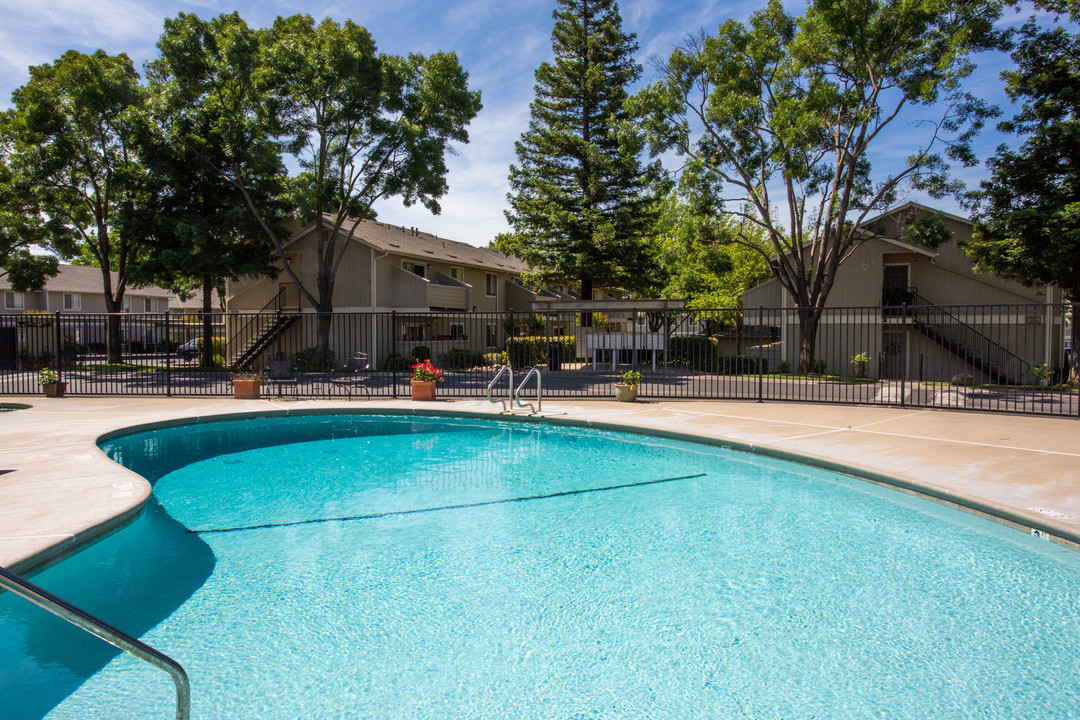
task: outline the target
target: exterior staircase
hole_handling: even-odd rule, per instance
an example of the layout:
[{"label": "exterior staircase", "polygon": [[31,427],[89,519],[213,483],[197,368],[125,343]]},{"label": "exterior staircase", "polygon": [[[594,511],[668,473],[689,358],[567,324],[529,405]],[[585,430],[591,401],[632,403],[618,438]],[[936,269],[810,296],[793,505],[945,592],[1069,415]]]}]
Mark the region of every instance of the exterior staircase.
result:
[{"label": "exterior staircase", "polygon": [[281,311],[286,295],[286,287],[282,286],[277,295],[273,298],[257,313],[251,316],[233,335],[228,344],[229,349],[236,348],[236,353],[232,365],[235,371],[250,369],[257,359],[270,348],[274,341],[283,335],[296,321],[296,314],[291,312],[287,314]]},{"label": "exterior staircase", "polygon": [[963,321],[947,309],[933,303],[919,294],[915,288],[908,288],[904,295],[905,301],[911,304],[906,310],[916,330],[973,368],[979,371],[994,384],[1018,384],[1030,368],[1029,364],[1022,358]]}]

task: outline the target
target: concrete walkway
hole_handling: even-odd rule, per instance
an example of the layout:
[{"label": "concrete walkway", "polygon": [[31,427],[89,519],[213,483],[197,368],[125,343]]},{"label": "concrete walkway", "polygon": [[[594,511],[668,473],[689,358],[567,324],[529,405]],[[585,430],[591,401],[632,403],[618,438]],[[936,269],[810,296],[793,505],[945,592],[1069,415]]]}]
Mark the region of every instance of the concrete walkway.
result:
[{"label": "concrete walkway", "polygon": [[[796,458],[930,495],[1000,519],[1027,533],[1034,529],[1065,545],[1080,549],[1080,420],[910,409],[728,401],[669,401],[622,404],[611,401],[545,401],[542,416],[553,421],[621,426],[651,433],[693,436],[774,455]],[[388,410],[499,415],[500,406],[474,400],[415,403],[405,400],[335,401],[317,400],[236,400],[221,398],[143,398],[75,397],[56,399],[7,397],[2,404],[24,403],[29,409],[0,413],[0,565],[22,574],[34,570],[138,515],[151,491],[147,481],[108,460],[95,444],[101,435],[128,427],[233,414],[321,410]]]}]

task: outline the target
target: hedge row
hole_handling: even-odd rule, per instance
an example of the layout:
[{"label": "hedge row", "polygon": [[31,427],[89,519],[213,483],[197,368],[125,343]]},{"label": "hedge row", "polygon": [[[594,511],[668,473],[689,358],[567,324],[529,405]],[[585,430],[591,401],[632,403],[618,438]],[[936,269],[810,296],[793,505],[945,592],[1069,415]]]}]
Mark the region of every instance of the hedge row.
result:
[{"label": "hedge row", "polygon": [[674,337],[669,340],[669,361],[693,369],[709,373],[730,375],[768,373],[767,359],[742,355],[738,356],[720,355],[718,348],[718,342],[716,338],[700,336]]},{"label": "hedge row", "polygon": [[557,344],[561,350],[561,358],[563,362],[575,360],[576,356],[576,340],[574,336],[553,336],[549,338],[544,336],[507,338],[506,351],[510,365],[515,368],[527,367],[544,364],[548,361],[548,343]]}]

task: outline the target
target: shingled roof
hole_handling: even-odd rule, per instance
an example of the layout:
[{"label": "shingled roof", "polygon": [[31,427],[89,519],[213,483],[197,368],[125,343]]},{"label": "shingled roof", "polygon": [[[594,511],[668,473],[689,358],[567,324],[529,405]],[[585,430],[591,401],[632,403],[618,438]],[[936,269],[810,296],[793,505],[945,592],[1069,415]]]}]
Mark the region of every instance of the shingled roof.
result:
[{"label": "shingled roof", "polygon": [[[58,275],[50,279],[45,283],[44,290],[50,292],[57,292],[99,294],[104,292],[101,268],[92,266],[80,266],[61,264]],[[172,295],[168,290],[152,285],[137,288],[129,285],[126,294],[144,297],[159,297],[168,298]],[[11,286],[7,276],[0,277],[0,290],[10,290]],[[111,272],[114,290],[118,277],[118,273]]]},{"label": "shingled roof", "polygon": [[[521,273],[530,271],[530,267],[518,259],[504,255],[495,251],[444,238],[412,228],[408,228],[366,219],[358,225],[352,236],[380,251],[428,260],[437,260],[453,264],[487,267],[495,271]],[[345,229],[351,225],[351,221],[346,221]]]}]

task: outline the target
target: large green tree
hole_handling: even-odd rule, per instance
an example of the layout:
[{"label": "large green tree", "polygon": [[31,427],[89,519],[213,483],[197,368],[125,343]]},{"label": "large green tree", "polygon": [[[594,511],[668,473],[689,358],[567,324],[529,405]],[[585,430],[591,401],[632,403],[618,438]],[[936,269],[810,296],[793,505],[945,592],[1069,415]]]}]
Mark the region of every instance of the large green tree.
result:
[{"label": "large green tree", "polygon": [[[662,78],[629,102],[632,111],[645,117],[644,125],[654,152],[675,151],[685,159],[685,182],[702,194],[725,200],[725,211],[760,229],[768,240],[767,258],[773,273],[799,309],[801,370],[812,369],[817,326],[840,266],[867,236],[860,221],[892,204],[899,190],[912,183],[936,196],[949,190],[947,159],[967,164],[975,162],[968,142],[993,110],[960,89],[960,83],[971,71],[970,53],[995,44],[993,24],[1000,12],[997,2],[950,2],[946,0],[812,0],[802,18],[786,13],[780,0],[773,0],[745,24],[729,20],[715,35],[692,38],[662,66]],[[894,125],[906,120],[922,122],[904,138],[912,153],[887,173],[871,173],[871,154]],[[756,243],[741,239],[752,250]]]},{"label": "large green tree", "polygon": [[[973,195],[975,229],[967,250],[991,271],[1033,286],[1052,284],[1061,287],[1072,302],[1072,351],[1070,381],[1075,383],[1080,375],[1080,254],[1080,62],[1080,33],[1066,24],[1048,25],[1033,18],[1019,30],[1012,55],[1017,67],[1003,74],[1008,95],[1022,104],[1019,112],[1010,120],[1000,124],[1000,129],[1024,138],[1022,145],[1014,150],[1002,144],[987,164],[992,174]],[[1046,3],[1052,9],[1064,10],[1064,4]]]},{"label": "large green tree", "polygon": [[[270,138],[255,101],[258,97],[252,78],[258,68],[260,37],[234,12],[205,21],[187,13],[165,21],[165,30],[158,43],[160,57],[147,65],[155,132],[149,134],[143,147],[154,196],[153,226],[146,229],[155,236],[155,252],[139,266],[143,278],[182,291],[201,288],[203,302],[202,365],[212,365],[212,292],[228,281],[250,276],[274,274],[275,250],[235,184],[225,181],[223,171],[242,178],[249,197],[272,229],[277,227],[283,214],[281,195],[284,177],[279,144]],[[222,124],[221,116],[228,116],[231,122]]]},{"label": "large green tree", "polygon": [[[137,75],[127,55],[111,56],[100,50],[90,55],[71,50],[52,63],[31,67],[29,81],[13,93],[14,108],[5,120],[6,132],[13,142],[8,164],[33,191],[33,202],[25,206],[39,215],[48,242],[63,258],[88,257],[101,268],[105,304],[109,315],[107,335],[109,362],[121,361],[120,311],[131,272],[143,250],[145,237],[137,230],[146,193],[145,172],[136,151],[137,139],[146,129],[145,96]],[[117,272],[115,283],[109,270]]]},{"label": "large green tree", "polygon": [[7,162],[10,144],[5,138],[5,126],[9,115],[0,115],[0,277],[7,277],[13,289],[20,292],[40,289],[48,279],[58,273],[58,262],[56,256],[31,254],[31,248],[44,243],[43,219],[37,207],[33,188],[28,186],[25,180],[10,168]]},{"label": "large green tree", "polygon": [[[397,195],[407,205],[418,202],[437,214],[438,200],[447,190],[445,157],[452,142],[468,142],[467,125],[481,108],[479,92],[468,89],[468,77],[453,52],[400,57],[378,53],[368,31],[349,20],[340,25],[328,19],[317,24],[309,15],[278,18],[271,29],[261,33],[254,61],[247,46],[211,65],[187,63],[183,54],[168,68],[170,79],[195,98],[224,91],[229,101],[211,108],[217,113],[216,131],[228,138],[229,156],[214,163],[219,175],[237,189],[275,249],[285,271],[317,313],[317,356],[326,360],[337,274],[349,245],[344,239],[361,221],[375,216],[375,203]],[[296,219],[316,226],[316,278],[305,283],[284,252],[286,237],[276,228],[252,184],[255,177],[248,162],[246,139],[263,149],[265,139],[275,140],[299,162],[301,173],[288,181],[288,199]],[[203,112],[196,101],[188,113]]]},{"label": "large green tree", "polygon": [[507,218],[514,232],[497,238],[498,250],[520,257],[535,268],[541,280],[580,285],[582,299],[591,299],[593,287],[623,287],[630,290],[639,289],[651,259],[647,239],[655,219],[654,200],[649,194],[646,173],[638,158],[644,146],[636,133],[619,135],[618,128],[629,118],[624,106],[629,86],[639,78],[641,70],[633,58],[637,48],[635,36],[624,32],[617,4],[612,0],[558,0],[552,37],[555,61],[542,63],[535,73],[536,83],[529,128],[516,144],[517,163],[510,168]]}]

